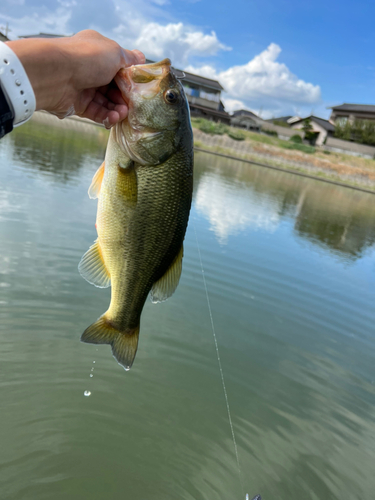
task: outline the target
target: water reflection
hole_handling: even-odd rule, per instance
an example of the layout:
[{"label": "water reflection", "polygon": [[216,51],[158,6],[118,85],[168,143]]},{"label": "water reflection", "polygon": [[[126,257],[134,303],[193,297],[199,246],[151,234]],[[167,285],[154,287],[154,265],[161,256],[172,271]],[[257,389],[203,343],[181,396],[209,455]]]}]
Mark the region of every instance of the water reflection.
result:
[{"label": "water reflection", "polygon": [[30,122],[20,128],[16,128],[5,140],[10,141],[12,153],[11,157],[13,163],[17,163],[53,176],[57,182],[67,183],[77,177],[79,171],[85,163],[91,160],[95,161],[94,169],[98,163],[97,158],[103,158],[109,133],[103,129],[93,126],[86,132],[78,132],[67,128],[49,127],[44,124]]},{"label": "water reflection", "polygon": [[[82,280],[77,271],[78,262],[95,237],[95,202],[87,198],[87,189],[105,149],[94,128],[92,137],[59,130],[48,142],[49,129],[38,126],[35,130],[22,127],[0,142],[2,181],[0,188],[0,357],[1,417],[0,490],[13,500],[87,497],[96,500],[104,498],[214,500],[242,497],[198,253],[195,231],[200,248],[243,473],[245,491],[270,500],[373,498],[375,387],[374,373],[375,271],[369,250],[374,248],[374,197],[290,175],[197,153],[192,221],[186,236],[183,274],[176,294],[163,305],[146,304],[142,318],[142,336],[136,366],[127,374],[113,363],[109,349],[79,344],[80,333],[108,304],[108,290],[100,292]],[[93,394],[84,398],[85,389]]]},{"label": "water reflection", "polygon": [[223,179],[218,172],[209,172],[202,175],[198,185],[195,197],[195,203],[198,210],[210,221],[211,227],[215,234],[219,243],[223,245],[228,243],[228,237],[235,235],[251,227],[255,229],[259,228],[272,233],[278,226],[280,218],[278,204],[268,197],[260,195],[256,192],[251,190],[251,186],[243,185],[240,181],[236,180],[229,182]]},{"label": "water reflection", "polygon": [[228,243],[228,238],[250,228],[272,232],[276,230],[282,219],[292,220],[296,236],[307,240],[311,243],[336,254],[353,260],[362,256],[365,251],[375,243],[375,196],[336,186],[254,166],[202,153],[196,153],[195,159],[196,189],[195,201],[197,208],[209,221],[219,243],[223,245]]}]

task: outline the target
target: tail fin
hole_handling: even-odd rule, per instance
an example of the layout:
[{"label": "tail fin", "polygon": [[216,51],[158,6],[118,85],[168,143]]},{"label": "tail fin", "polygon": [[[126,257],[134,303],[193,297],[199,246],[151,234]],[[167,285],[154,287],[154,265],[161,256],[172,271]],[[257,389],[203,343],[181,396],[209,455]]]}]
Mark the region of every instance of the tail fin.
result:
[{"label": "tail fin", "polygon": [[112,353],[116,360],[121,365],[127,370],[131,368],[137,351],[139,334],[139,325],[135,328],[122,331],[117,330],[106,318],[104,314],[94,323],[84,331],[81,337],[82,342],[94,344],[110,344],[112,347]]}]

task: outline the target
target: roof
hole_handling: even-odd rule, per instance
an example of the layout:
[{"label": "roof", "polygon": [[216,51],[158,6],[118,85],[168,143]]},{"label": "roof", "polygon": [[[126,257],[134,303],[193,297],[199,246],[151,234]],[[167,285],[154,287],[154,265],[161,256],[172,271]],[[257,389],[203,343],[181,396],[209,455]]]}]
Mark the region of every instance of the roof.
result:
[{"label": "roof", "polygon": [[0,41],[5,41],[3,42],[8,41],[9,41],[9,38],[0,31]]},{"label": "roof", "polygon": [[210,108],[205,107],[200,105],[194,104],[189,104],[190,107],[204,111],[206,114],[218,117],[218,118],[222,118],[229,119],[231,118],[229,114],[225,111],[214,110]]},{"label": "roof", "polygon": [[185,75],[185,81],[191,82],[200,85],[215,89],[216,90],[220,91],[224,90],[224,89],[218,81],[197,75],[188,72],[184,72],[175,68],[173,68],[178,76],[178,72],[180,72],[182,77],[183,72]]},{"label": "roof", "polygon": [[311,116],[305,118],[301,118],[301,119],[293,123],[293,125],[297,123],[302,122],[308,119],[315,122],[316,123],[326,130],[329,131],[334,132],[335,130],[335,126],[331,124],[328,120],[322,119],[322,118],[311,115]]},{"label": "roof", "polygon": [[289,116],[277,117],[273,118],[265,120],[265,121],[269,122],[280,121],[285,122],[287,123],[290,118],[294,118],[293,117],[292,115],[287,115]]},{"label": "roof", "polygon": [[[190,82],[199,85],[214,89],[215,90],[220,91],[225,90],[217,80],[211,79],[204,77],[188,72],[179,69],[172,66],[172,68],[176,76],[182,78],[186,82]],[[156,62],[146,58],[146,63],[151,63]]]},{"label": "roof", "polygon": [[18,36],[20,37],[18,38],[57,38],[64,37],[67,35],[62,35],[43,33],[38,33],[40,34]]},{"label": "roof", "polygon": [[232,113],[233,118],[234,117],[241,116],[245,116],[258,118],[258,116],[254,113],[248,110],[242,109],[241,110],[237,110]]},{"label": "roof", "polygon": [[349,111],[366,112],[370,112],[375,113],[375,105],[358,104],[354,104],[344,103],[344,104],[337,106],[332,107],[327,109],[345,111]]}]

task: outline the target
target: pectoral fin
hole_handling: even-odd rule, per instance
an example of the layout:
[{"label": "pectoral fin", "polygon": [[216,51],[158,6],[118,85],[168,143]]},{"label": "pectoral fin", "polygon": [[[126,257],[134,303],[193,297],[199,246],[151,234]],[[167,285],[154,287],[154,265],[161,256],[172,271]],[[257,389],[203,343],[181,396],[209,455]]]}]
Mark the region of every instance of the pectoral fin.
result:
[{"label": "pectoral fin", "polygon": [[81,275],[85,280],[94,285],[101,288],[106,288],[110,286],[110,274],[108,270],[105,265],[103,258],[102,253],[98,239],[89,249],[83,256],[78,267],[78,269]]},{"label": "pectoral fin", "polygon": [[90,199],[94,199],[98,198],[100,191],[105,169],[105,163],[104,161],[95,174],[93,178],[90,186],[88,192]]},{"label": "pectoral fin", "polygon": [[121,165],[118,166],[118,174],[116,184],[116,188],[122,195],[125,202],[127,206],[131,207],[135,207],[137,203],[138,191],[138,186],[137,177],[134,166],[133,162],[126,167],[128,168],[125,168]]},{"label": "pectoral fin", "polygon": [[151,290],[151,299],[153,303],[163,302],[169,298],[173,294],[177,287],[180,279],[182,268],[183,248],[183,244],[180,250],[165,274],[156,282],[154,284]]}]

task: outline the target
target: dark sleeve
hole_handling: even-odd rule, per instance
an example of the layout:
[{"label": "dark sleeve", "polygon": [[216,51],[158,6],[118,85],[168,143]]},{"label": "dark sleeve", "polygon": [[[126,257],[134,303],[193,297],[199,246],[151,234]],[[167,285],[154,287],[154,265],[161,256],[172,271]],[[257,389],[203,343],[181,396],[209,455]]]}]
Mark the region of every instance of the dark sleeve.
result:
[{"label": "dark sleeve", "polygon": [[0,139],[6,134],[13,130],[13,124],[14,116],[12,111],[6,99],[3,91],[0,84]]}]

